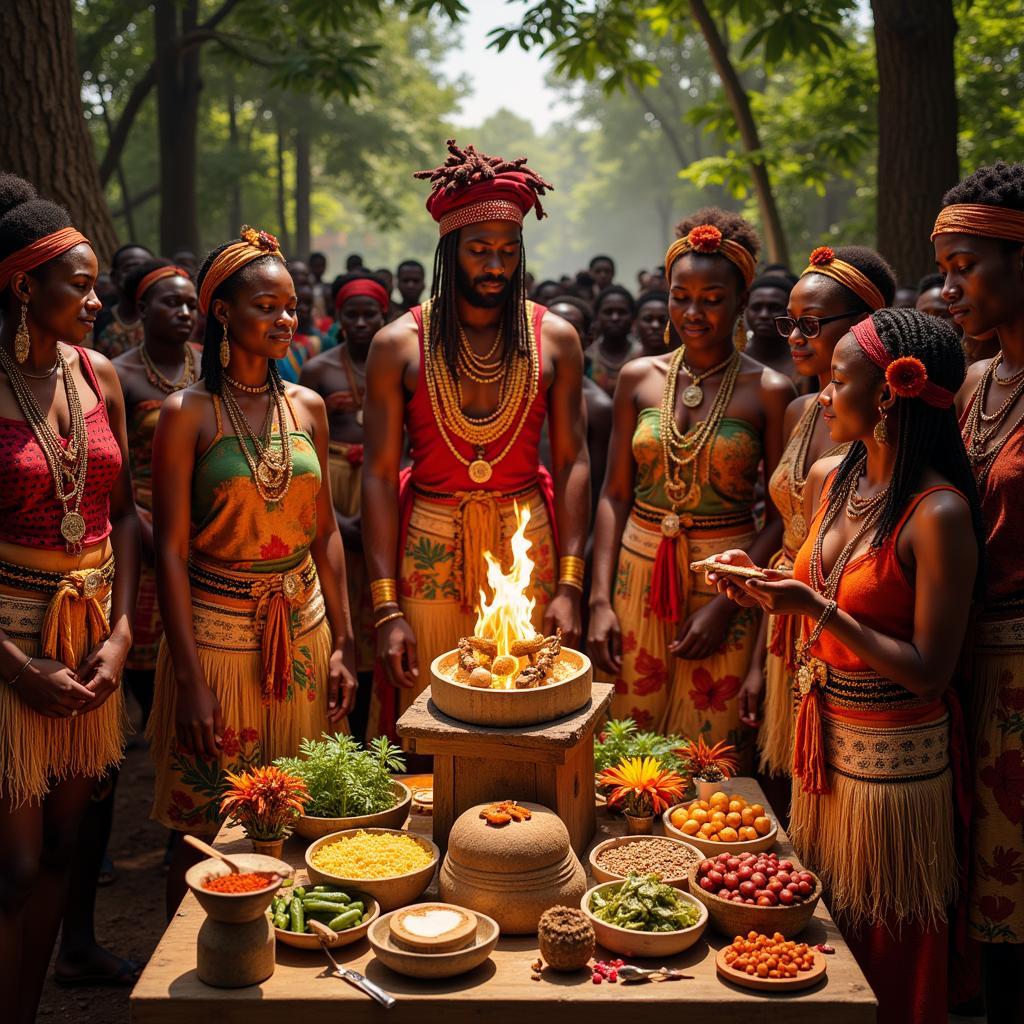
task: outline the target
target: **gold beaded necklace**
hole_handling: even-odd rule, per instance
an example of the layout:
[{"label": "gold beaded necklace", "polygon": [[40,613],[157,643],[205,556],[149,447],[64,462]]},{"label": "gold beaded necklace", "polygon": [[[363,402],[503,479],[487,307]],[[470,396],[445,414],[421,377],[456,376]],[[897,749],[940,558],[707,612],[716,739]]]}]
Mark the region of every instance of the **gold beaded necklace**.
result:
[{"label": "gold beaded necklace", "polygon": [[363,425],[363,409],[365,393],[365,387],[360,387],[358,381],[358,375],[346,342],[339,348],[339,356],[343,370],[346,376],[349,390],[356,403],[355,419],[358,425]]},{"label": "gold beaded necklace", "polygon": [[494,342],[485,354],[480,355],[473,349],[461,324],[458,327],[459,343],[457,363],[460,377],[463,375],[480,384],[491,384],[503,379],[505,369],[503,359],[495,357],[503,340],[503,325],[499,325]]},{"label": "gold beaded necklace", "polygon": [[[271,398],[260,436],[254,432],[232,393],[232,385],[222,390],[222,398],[242,453],[249,467],[256,489],[265,502],[278,502],[283,500],[290,486],[293,470],[291,443],[287,428],[283,387],[268,382]],[[273,444],[273,420],[276,411],[278,422],[278,447]]]},{"label": "gold beaded necklace", "polygon": [[[456,459],[468,468],[469,479],[478,484],[486,483],[492,477],[494,467],[504,459],[517,440],[528,417],[526,413],[538,393],[540,374],[531,315],[527,317],[529,350],[525,356],[517,352],[508,368],[496,410],[486,417],[470,418],[462,411],[461,388],[444,359],[432,354],[430,342],[430,319],[432,304],[430,300],[422,306],[424,364],[422,368],[433,413],[443,440]],[[512,435],[500,454],[489,460],[484,458],[485,447],[513,429]],[[452,434],[475,447],[476,458],[472,460],[465,458],[454,445]]]},{"label": "gold beaded necklace", "polygon": [[183,370],[178,379],[173,381],[161,372],[148,352],[145,341],[139,345],[139,351],[147,378],[152,386],[168,394],[181,390],[196,382],[197,376],[195,369],[195,359],[193,351],[190,345],[186,344],[185,348]]},{"label": "gold beaded necklace", "polygon": [[700,406],[704,398],[702,386],[703,381],[724,369],[733,358],[732,354],[723,361],[707,370],[699,372],[692,370],[687,364],[684,358],[681,362],[681,369],[691,379],[691,383],[684,389],[682,396],[683,404],[688,408],[696,408]]},{"label": "gold beaded necklace", "polygon": [[[700,499],[701,487],[709,475],[710,443],[717,433],[734,391],[742,357],[736,350],[715,369],[726,370],[707,419],[685,433],[680,432],[675,420],[675,408],[678,377],[685,360],[685,345],[675,352],[670,363],[664,387],[660,409],[660,430],[665,492],[673,509],[662,518],[661,527],[664,537],[677,536],[680,530],[679,509],[693,506]],[[707,456],[703,475],[700,471],[699,459],[706,450]]]},{"label": "gold beaded necklace", "polygon": [[[1000,379],[995,372],[1002,359],[1001,353],[991,361],[975,391],[962,433],[968,457],[979,485],[983,483],[996,459],[1011,436],[1015,434],[1024,421],[1024,410],[1001,439],[989,448],[989,444],[1005,423],[1013,406],[1024,392],[1024,371],[1005,379]],[[1015,381],[1008,396],[994,414],[985,414],[984,408],[990,384],[994,380],[1009,387]]]},{"label": "gold beaded necklace", "polygon": [[8,377],[17,402],[45,456],[62,510],[62,516],[59,528],[68,553],[79,553],[86,530],[86,523],[79,510],[83,499],[88,468],[88,446],[87,429],[79,395],[71,371],[58,344],[57,361],[61,371],[71,424],[69,439],[65,446],[41,409],[17,363],[0,347],[0,363]]}]

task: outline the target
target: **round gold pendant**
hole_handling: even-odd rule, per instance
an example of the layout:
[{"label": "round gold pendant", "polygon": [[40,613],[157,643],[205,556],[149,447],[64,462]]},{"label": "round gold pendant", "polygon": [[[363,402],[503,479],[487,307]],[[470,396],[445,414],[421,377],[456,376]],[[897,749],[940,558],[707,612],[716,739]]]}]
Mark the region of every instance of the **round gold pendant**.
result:
[{"label": "round gold pendant", "polygon": [[62,536],[68,543],[73,545],[81,542],[85,535],[86,529],[86,524],[84,519],[79,512],[68,512],[63,517],[60,524],[60,531]]},{"label": "round gold pendant", "polygon": [[793,515],[790,521],[790,533],[802,539],[807,537],[807,524],[804,515],[798,512]]},{"label": "round gold pendant", "polygon": [[687,408],[696,408],[700,406],[703,401],[703,391],[700,385],[692,383],[684,389],[682,397],[683,403]]},{"label": "round gold pendant", "polygon": [[469,477],[475,483],[480,484],[485,483],[490,480],[493,472],[491,464],[486,460],[478,458],[469,464],[468,471]]},{"label": "round gold pendant", "polygon": [[665,514],[661,521],[661,531],[664,537],[671,539],[677,536],[680,532],[680,521],[679,517],[675,512]]},{"label": "round gold pendant", "polygon": [[280,487],[283,479],[284,474],[282,469],[267,461],[262,461],[257,465],[256,476],[257,482],[263,487],[268,490],[274,490]]}]

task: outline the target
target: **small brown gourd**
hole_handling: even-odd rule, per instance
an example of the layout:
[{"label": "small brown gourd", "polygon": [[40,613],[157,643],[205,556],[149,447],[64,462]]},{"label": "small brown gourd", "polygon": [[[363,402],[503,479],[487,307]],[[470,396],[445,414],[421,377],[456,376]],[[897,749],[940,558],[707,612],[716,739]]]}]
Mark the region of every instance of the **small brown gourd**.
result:
[{"label": "small brown gourd", "polygon": [[586,966],[594,953],[596,940],[593,927],[581,909],[562,906],[555,906],[545,911],[541,916],[538,926],[539,949],[543,960],[554,969],[561,971],[576,971]]}]

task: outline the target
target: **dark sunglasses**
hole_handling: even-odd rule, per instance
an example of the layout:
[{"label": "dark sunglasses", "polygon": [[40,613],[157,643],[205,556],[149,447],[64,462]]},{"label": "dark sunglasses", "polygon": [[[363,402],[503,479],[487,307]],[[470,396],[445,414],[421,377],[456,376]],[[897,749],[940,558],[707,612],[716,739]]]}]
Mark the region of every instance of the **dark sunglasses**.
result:
[{"label": "dark sunglasses", "polygon": [[853,311],[826,317],[805,316],[795,319],[788,316],[778,316],[773,319],[779,334],[784,337],[788,337],[795,327],[804,338],[810,339],[818,336],[822,325],[846,318],[860,315],[860,311]]}]

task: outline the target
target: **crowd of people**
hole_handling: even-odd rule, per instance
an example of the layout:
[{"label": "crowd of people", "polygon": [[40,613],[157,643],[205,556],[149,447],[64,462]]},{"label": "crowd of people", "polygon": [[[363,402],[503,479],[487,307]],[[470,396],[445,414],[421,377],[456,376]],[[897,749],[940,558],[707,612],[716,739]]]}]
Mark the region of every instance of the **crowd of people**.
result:
[{"label": "crowd of people", "polygon": [[[801,861],[822,876],[830,908],[879,999],[881,1022],[945,1021],[948,1000],[983,986],[990,1021],[1024,1020],[1024,583],[1017,544],[1024,473],[1024,164],[982,167],[946,193],[932,235],[938,272],[902,289],[882,254],[858,245],[815,248],[800,273],[760,263],[757,231],[738,214],[708,207],[682,219],[660,267],[624,287],[606,254],[575,275],[535,282],[527,271],[521,226],[552,186],[526,165],[450,144],[446,162],[423,174],[440,236],[430,277],[416,259],[373,272],[355,255],[332,281],[322,252],[287,260],[273,235],[249,227],[199,260],[189,251],[158,258],[139,243],[120,247],[106,272],[66,212],[19,177],[0,175],[0,983],[0,1001],[18,1022],[32,1022],[61,921],[56,976],[64,984],[132,984],[140,969],[97,945],[91,923],[127,726],[121,681],[137,699],[156,772],[153,817],[169,829],[167,910],[175,912],[193,854],[181,834],[215,835],[225,774],[296,753],[300,739],[338,730],[397,739],[396,720],[427,685],[431,660],[473,630],[489,550],[505,560],[522,510],[528,510],[534,628],[590,652],[597,678],[615,683],[612,714],[649,729],[733,744],[742,768],[775,787]],[[690,563],[712,557],[720,569],[695,573]]]}]

